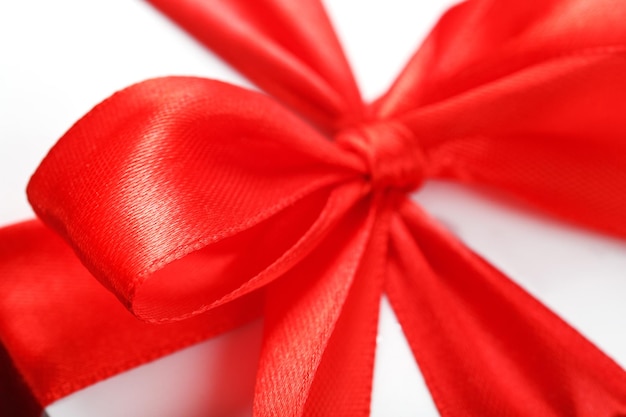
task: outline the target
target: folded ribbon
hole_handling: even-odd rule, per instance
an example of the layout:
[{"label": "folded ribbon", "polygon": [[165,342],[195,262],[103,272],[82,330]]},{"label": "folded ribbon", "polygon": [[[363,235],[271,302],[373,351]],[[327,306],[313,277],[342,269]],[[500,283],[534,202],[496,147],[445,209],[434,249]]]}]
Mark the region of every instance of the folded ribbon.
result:
[{"label": "folded ribbon", "polygon": [[498,187],[553,215],[620,236],[626,236],[626,127],[621,109],[626,93],[626,5],[622,0],[541,0],[512,3],[499,0],[470,0],[453,8],[443,17],[387,94],[371,105],[364,105],[336,36],[319,1],[266,1],[156,0],[151,1],[278,100],[216,81],[186,77],[157,78],[129,87],[101,103],[71,128],[49,153],[29,183],[28,195],[38,216],[64,238],[92,274],[145,323],[135,321],[94,283],[63,242],[36,222],[13,226],[0,233],[0,289],[0,335],[16,366],[39,401],[46,404],[81,387],[263,315],[265,327],[254,402],[254,416],[368,415],[379,303],[382,293],[388,295],[441,416],[626,416],[626,373],[563,321],[443,230],[406,196],[430,177]]}]

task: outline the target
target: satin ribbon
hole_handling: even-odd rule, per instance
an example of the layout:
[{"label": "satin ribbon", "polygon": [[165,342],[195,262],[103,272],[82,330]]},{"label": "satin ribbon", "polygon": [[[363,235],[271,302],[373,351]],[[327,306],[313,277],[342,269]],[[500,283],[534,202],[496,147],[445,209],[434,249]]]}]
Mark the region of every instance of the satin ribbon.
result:
[{"label": "satin ribbon", "polygon": [[[15,369],[36,399],[44,405],[80,388],[263,315],[265,325],[254,403],[254,416],[368,415],[380,295],[388,295],[441,416],[618,416],[626,413],[626,372],[554,314],[464,246],[406,197],[430,177],[495,187],[549,214],[615,235],[626,236],[626,128],[622,113],[626,87],[626,3],[620,0],[466,1],[446,13],[388,92],[371,105],[364,105],[328,18],[319,1],[266,1],[152,0],[154,4],[252,80],[272,97],[206,79],[179,77],[154,79],[129,87],[100,104],[74,125],[49,153],[29,183],[28,196],[38,216],[64,240],[36,221],[5,228],[0,234],[0,335]],[[91,274],[143,322],[134,320]]]}]

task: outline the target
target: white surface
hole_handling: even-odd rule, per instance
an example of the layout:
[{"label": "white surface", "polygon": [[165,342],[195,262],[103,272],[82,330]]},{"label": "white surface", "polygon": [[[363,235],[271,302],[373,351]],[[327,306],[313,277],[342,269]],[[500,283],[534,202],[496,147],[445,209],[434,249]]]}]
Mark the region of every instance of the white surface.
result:
[{"label": "white surface", "polygon": [[262,322],[259,320],[206,342],[196,345],[152,363],[109,379],[53,404],[46,409],[49,417],[160,417],[199,417],[214,416],[245,417],[251,415],[251,402],[255,380],[255,373],[261,344]]},{"label": "white surface", "polygon": [[[200,75],[245,85],[244,80],[142,1],[85,2],[80,0],[37,1],[29,2],[0,2],[0,226],[32,216],[23,193],[29,177],[47,150],[77,118],[114,91],[147,78],[164,75]],[[551,221],[451,185],[433,184],[421,191],[416,199],[477,251],[544,301],[624,366],[626,362],[626,339],[623,329],[626,325],[626,278],[626,244]],[[239,415],[232,404],[249,403],[261,325],[255,324],[100,383],[61,400],[47,408],[51,417],[116,416],[181,417]],[[338,1],[326,2],[366,98],[373,98],[385,90],[443,9],[454,2],[449,0]],[[375,375],[372,413],[376,416],[437,416],[400,329],[387,304],[383,302]],[[224,372],[223,363],[232,363],[232,351],[242,345],[252,348],[239,367]],[[232,397],[224,395],[223,386],[232,387]]]}]

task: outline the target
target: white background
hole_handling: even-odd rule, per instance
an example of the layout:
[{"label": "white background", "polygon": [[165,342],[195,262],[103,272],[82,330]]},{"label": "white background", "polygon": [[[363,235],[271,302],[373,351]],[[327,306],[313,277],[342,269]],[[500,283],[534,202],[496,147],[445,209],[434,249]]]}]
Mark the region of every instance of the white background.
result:
[{"label": "white background", "polygon": [[[146,78],[168,75],[200,75],[248,86],[243,79],[145,3],[137,1],[86,2],[81,0],[33,1],[7,1],[0,3],[0,226],[32,217],[24,192],[29,177],[52,144],[85,112],[115,91]],[[625,367],[626,363],[626,277],[626,243],[561,224],[462,188],[445,184],[430,184],[415,197],[468,244],[550,306]],[[175,416],[183,417],[248,415],[261,328],[259,322],[90,387],[50,406],[48,412],[52,417],[107,416]],[[454,1],[414,0],[326,1],[330,13],[366,98],[371,99],[383,92],[444,9]],[[397,323],[384,301],[374,381],[373,416],[437,416]],[[224,373],[223,362],[228,361],[229,369]]]}]

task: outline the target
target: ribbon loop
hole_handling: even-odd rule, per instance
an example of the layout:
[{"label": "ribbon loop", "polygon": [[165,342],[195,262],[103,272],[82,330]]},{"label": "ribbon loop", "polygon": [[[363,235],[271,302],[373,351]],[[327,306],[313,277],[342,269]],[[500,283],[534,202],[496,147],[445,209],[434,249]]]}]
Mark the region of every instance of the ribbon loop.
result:
[{"label": "ribbon loop", "polygon": [[417,140],[413,134],[407,127],[400,123],[392,121],[380,121],[340,132],[336,138],[337,142],[349,151],[357,154],[364,160],[369,170],[368,174],[373,190],[393,189],[403,191],[412,191],[420,187],[424,179],[424,154]]},{"label": "ribbon loop", "polygon": [[[354,199],[334,188],[359,176],[357,167],[351,167],[349,158],[336,152],[336,147],[285,109],[263,96],[214,81],[188,77],[170,77],[151,80],[127,88],[96,107],[70,130],[51,151],[32,178],[28,192],[35,211],[70,243],[89,270],[140,318],[152,322],[179,320],[208,310],[242,296],[269,282],[298,260]],[[272,243],[271,248],[256,253],[243,250],[263,238]]]}]

